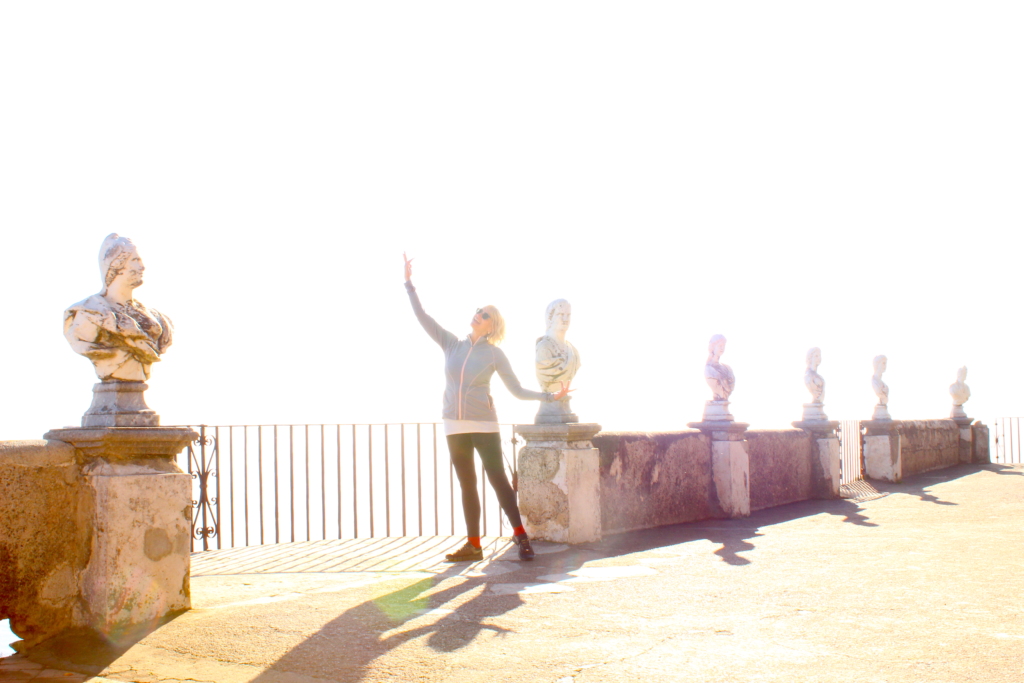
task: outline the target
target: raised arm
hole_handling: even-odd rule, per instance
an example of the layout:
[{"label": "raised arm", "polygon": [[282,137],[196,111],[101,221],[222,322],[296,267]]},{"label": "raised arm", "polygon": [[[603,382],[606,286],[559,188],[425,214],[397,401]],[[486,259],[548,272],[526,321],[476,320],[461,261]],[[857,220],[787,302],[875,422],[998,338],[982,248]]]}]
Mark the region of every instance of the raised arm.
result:
[{"label": "raised arm", "polygon": [[457,342],[456,336],[443,328],[430,316],[425,313],[414,286],[411,282],[411,259],[406,258],[403,252],[405,263],[405,286],[415,314],[421,325],[430,337],[444,349]]}]

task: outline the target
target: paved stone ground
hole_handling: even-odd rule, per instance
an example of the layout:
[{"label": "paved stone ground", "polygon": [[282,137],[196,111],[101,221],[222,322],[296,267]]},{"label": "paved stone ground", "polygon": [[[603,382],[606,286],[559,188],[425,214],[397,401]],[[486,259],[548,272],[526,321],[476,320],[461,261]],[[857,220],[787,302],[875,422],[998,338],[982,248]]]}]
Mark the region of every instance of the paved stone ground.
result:
[{"label": "paved stone ground", "polygon": [[196,558],[192,584],[194,609],[152,633],[106,667],[98,681],[196,681],[272,683],[319,683],[325,681],[546,681],[564,683],[607,681],[819,681],[823,682],[1024,681],[1024,466],[959,467],[927,474],[898,485],[860,485],[853,500],[806,502],[760,512],[747,519],[687,524],[627,534],[579,547],[545,545],[534,563],[519,563],[507,542],[492,539],[485,562],[454,566],[434,562],[454,539],[377,539],[370,545],[322,542],[258,550],[210,552]]}]

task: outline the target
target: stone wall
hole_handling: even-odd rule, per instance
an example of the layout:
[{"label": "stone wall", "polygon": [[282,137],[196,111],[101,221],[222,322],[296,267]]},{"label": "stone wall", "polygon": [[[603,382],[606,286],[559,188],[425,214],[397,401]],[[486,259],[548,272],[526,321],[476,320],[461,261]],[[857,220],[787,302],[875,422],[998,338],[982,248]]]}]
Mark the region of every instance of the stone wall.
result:
[{"label": "stone wall", "polygon": [[816,471],[811,460],[814,456],[813,437],[809,432],[796,429],[782,430],[747,430],[746,435],[748,444],[751,510],[757,510],[815,498],[819,488],[812,479]]},{"label": "stone wall", "polygon": [[953,420],[945,419],[937,420],[912,420],[894,421],[894,425],[899,431],[901,438],[902,476],[906,477],[919,473],[956,465],[960,463],[959,444],[960,435],[958,426]]},{"label": "stone wall", "polygon": [[593,438],[592,443],[600,452],[601,502],[602,531],[605,535],[640,529],[724,516],[717,503],[712,480],[710,439],[694,429],[680,432],[659,433],[604,432]]},{"label": "stone wall", "polygon": [[13,630],[29,644],[74,624],[81,612],[78,587],[82,570],[87,565],[91,547],[90,526],[82,521],[90,517],[90,498],[81,494],[79,465],[74,448],[63,441],[0,441],[0,592],[0,619],[9,617]]}]

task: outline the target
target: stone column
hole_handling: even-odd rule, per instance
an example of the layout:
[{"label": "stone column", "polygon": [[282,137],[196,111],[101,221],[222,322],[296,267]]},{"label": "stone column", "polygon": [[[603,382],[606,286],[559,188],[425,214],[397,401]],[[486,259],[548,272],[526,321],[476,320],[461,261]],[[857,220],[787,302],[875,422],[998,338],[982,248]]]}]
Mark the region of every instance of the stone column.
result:
[{"label": "stone column", "polygon": [[836,434],[836,429],[839,425],[839,421],[815,420],[804,420],[791,423],[794,427],[810,432],[813,438],[812,449],[812,474],[816,495],[820,498],[840,498],[841,468],[841,456],[840,441]]},{"label": "stone column", "polygon": [[749,425],[729,420],[707,420],[707,410],[704,421],[689,423],[688,427],[700,430],[711,438],[712,452],[712,477],[719,505],[726,516],[730,518],[750,516],[749,451],[745,433]]},{"label": "stone column", "polygon": [[861,422],[867,429],[867,433],[863,438],[863,452],[865,467],[865,476],[872,479],[881,480],[898,483],[902,480],[901,438],[895,422],[886,418],[882,420],[872,420]]},{"label": "stone column", "polygon": [[969,463],[973,461],[973,430],[971,426],[973,419],[965,415],[951,417],[959,428],[959,463]]},{"label": "stone column", "polygon": [[179,468],[173,458],[198,435],[189,428],[159,427],[116,427],[108,428],[70,428],[53,430],[44,435],[47,440],[62,441],[73,445],[81,462],[83,493],[88,516],[84,521],[91,536],[89,558],[80,579],[81,625],[114,640],[134,632],[149,631],[171,615],[190,608],[189,572],[192,498],[191,477]]},{"label": "stone column", "polygon": [[978,463],[991,463],[989,446],[990,440],[989,431],[989,427],[983,424],[979,421],[972,425],[973,436],[972,443],[973,448],[972,461]]},{"label": "stone column", "polygon": [[514,430],[527,441],[518,454],[518,486],[519,506],[527,532],[533,539],[563,543],[576,544],[600,540],[602,536],[600,492],[599,452],[590,441],[601,429],[600,424],[586,423],[518,425]]}]

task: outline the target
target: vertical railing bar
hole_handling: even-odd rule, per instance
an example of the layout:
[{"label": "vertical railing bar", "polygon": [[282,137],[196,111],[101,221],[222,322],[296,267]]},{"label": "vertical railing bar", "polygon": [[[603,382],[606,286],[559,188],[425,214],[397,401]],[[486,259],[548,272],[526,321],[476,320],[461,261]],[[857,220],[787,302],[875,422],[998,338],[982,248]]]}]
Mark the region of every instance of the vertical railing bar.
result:
[{"label": "vertical railing bar", "polygon": [[391,528],[390,524],[391,518],[390,498],[389,459],[389,433],[388,424],[383,424],[384,434],[384,444],[385,452],[384,457],[385,479],[385,510],[386,532],[387,537],[391,537]]},{"label": "vertical railing bar", "polygon": [[455,536],[454,531],[455,528],[454,523],[455,516],[454,499],[454,469],[451,457],[449,457],[449,481],[450,503],[451,529],[451,535]]},{"label": "vertical railing bar", "polygon": [[341,461],[341,444],[340,423],[336,427],[337,483],[337,487],[338,533],[338,538],[342,539],[342,484]]},{"label": "vertical railing bar", "polygon": [[273,470],[274,474],[274,499],[275,521],[275,543],[280,543],[280,523],[279,516],[280,512],[279,497],[279,468],[278,445],[278,425],[273,425],[274,449],[274,466]]},{"label": "vertical railing bar", "polygon": [[290,541],[295,542],[295,501],[294,452],[294,426],[289,424],[289,470],[290,508]]},{"label": "vertical railing bar", "polygon": [[243,475],[244,487],[243,492],[244,508],[245,538],[245,546],[249,547],[249,501],[248,478],[248,427],[243,426]]},{"label": "vertical railing bar", "polygon": [[304,493],[306,502],[306,542],[311,540],[310,508],[309,463],[309,445],[308,441],[309,433],[309,425],[304,425],[304,437],[305,441],[304,445],[305,455],[305,489]]},{"label": "vertical railing bar", "polygon": [[487,536],[487,498],[486,494],[487,490],[486,483],[486,473],[482,459],[481,458],[480,467],[480,481],[481,511],[481,517],[482,527],[481,532],[483,536]]},{"label": "vertical railing bar", "polygon": [[400,427],[401,473],[401,494],[402,516],[402,535],[404,538],[407,534],[407,512],[406,489],[406,469],[405,446],[405,423],[400,423]]},{"label": "vertical railing bar", "polygon": [[230,517],[230,527],[231,536],[230,547],[234,547],[235,523],[235,517],[234,510],[235,506],[234,493],[233,456],[233,426],[228,426],[229,448],[229,469],[228,476],[229,484],[227,488],[231,494],[230,499],[229,513]]},{"label": "vertical railing bar", "polygon": [[325,425],[321,424],[320,429],[321,461],[321,479],[322,499],[321,503],[322,517],[322,540],[326,540],[327,535],[326,530],[326,479],[325,458],[326,458],[324,441],[325,437]]},{"label": "vertical railing bar", "polygon": [[209,550],[209,539],[206,530],[208,527],[208,522],[207,511],[209,506],[208,487],[208,480],[209,470],[206,459],[206,444],[205,425],[201,425],[200,454],[199,474],[200,480],[200,508],[202,512],[202,522],[201,533],[203,540],[203,551]]},{"label": "vertical railing bar", "polygon": [[[192,489],[190,480],[190,493],[189,498],[191,517],[190,521],[191,525],[190,532],[190,551],[195,553],[195,518],[198,513],[198,508],[192,505]],[[186,451],[186,469],[191,481],[194,472],[193,467],[194,452],[193,447],[194,442],[188,444]]]},{"label": "vertical railing bar", "polygon": [[367,425],[368,435],[368,441],[369,455],[368,459],[369,487],[368,485],[369,499],[370,531],[369,537],[374,538],[374,521],[373,488],[373,450],[372,425]]},{"label": "vertical railing bar", "polygon": [[416,426],[417,448],[417,482],[418,532],[419,536],[423,536],[423,517],[422,494],[422,476],[421,453],[421,426],[418,422]]},{"label": "vertical railing bar", "polygon": [[433,452],[433,472],[434,494],[433,498],[434,502],[434,534],[440,536],[439,521],[439,505],[438,482],[438,468],[437,445],[437,425],[435,422],[432,426]]},{"label": "vertical railing bar", "polygon": [[354,423],[352,426],[352,457],[353,479],[353,522],[354,538],[359,539],[358,522],[358,512],[357,503],[358,497],[356,443],[357,441],[357,428]]},{"label": "vertical railing bar", "polygon": [[1010,418],[1010,458],[1008,462],[1014,462],[1014,425],[1013,418]]},{"label": "vertical railing bar", "polygon": [[258,455],[259,461],[258,466],[259,488],[259,508],[260,530],[260,545],[265,544],[264,519],[264,495],[263,474],[262,463],[263,465],[262,452],[262,426],[258,426],[258,447],[259,445]]},{"label": "vertical railing bar", "polygon": [[213,510],[215,534],[217,537],[217,548],[222,549],[222,518],[220,475],[221,471],[220,456],[220,441],[219,426],[215,426],[214,449],[213,453],[215,470],[214,475],[216,482],[216,496],[215,507]]}]

